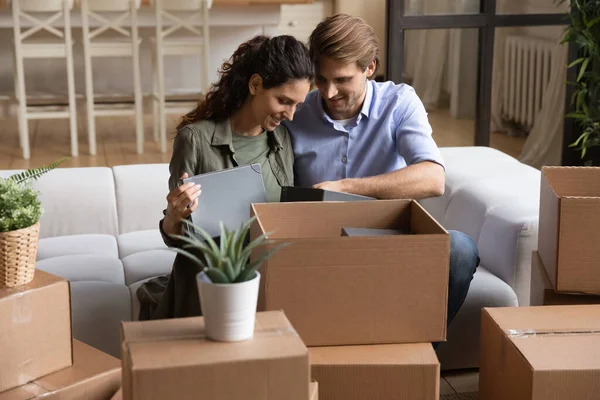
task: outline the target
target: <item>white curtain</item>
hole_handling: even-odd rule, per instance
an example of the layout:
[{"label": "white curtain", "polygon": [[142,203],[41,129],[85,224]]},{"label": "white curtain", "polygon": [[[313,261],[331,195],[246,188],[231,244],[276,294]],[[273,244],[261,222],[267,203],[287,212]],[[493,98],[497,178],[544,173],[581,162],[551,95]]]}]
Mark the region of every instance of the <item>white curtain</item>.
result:
[{"label": "white curtain", "polygon": [[546,165],[560,165],[561,161],[566,88],[566,68],[568,57],[568,46],[564,45],[556,48],[553,53],[550,80],[542,103],[542,107],[535,120],[534,125],[530,133],[519,158],[520,161],[536,168]]}]

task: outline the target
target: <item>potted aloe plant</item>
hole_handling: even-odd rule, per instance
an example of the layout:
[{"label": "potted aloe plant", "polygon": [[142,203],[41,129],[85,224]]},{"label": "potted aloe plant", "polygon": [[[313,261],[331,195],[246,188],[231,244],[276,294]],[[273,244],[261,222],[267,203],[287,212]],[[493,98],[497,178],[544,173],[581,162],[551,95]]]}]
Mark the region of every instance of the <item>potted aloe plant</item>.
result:
[{"label": "potted aloe plant", "polygon": [[28,283],[32,280],[34,276],[39,234],[39,221],[43,212],[37,191],[31,187],[30,182],[37,179],[55,168],[68,158],[62,158],[49,165],[15,174],[5,179],[0,177],[0,286],[12,287]]},{"label": "potted aloe plant", "polygon": [[[171,248],[175,251],[189,258],[204,269],[197,275],[197,283],[202,311],[205,321],[206,334],[211,339],[219,341],[238,341],[250,339],[253,335],[259,288],[260,274],[258,270],[263,263],[288,243],[281,244],[256,255],[250,262],[250,257],[253,251],[260,251],[259,247],[265,245],[267,236],[263,235],[246,244],[246,239],[252,224],[257,218],[253,217],[240,226],[239,230],[229,231],[221,222],[219,244],[205,231],[200,227],[187,220],[183,220],[190,236],[172,235],[185,243],[181,248]],[[198,250],[204,259],[199,258],[187,249]]]}]

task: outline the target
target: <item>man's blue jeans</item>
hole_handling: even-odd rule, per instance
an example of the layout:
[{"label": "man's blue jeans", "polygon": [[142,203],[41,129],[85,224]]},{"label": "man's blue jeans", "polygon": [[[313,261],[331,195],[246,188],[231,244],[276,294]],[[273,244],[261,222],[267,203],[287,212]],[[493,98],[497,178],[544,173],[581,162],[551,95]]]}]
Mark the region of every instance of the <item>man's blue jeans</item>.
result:
[{"label": "man's blue jeans", "polygon": [[447,326],[449,326],[464,302],[468,292],[472,279],[480,260],[477,247],[473,240],[467,235],[461,232],[455,231],[449,231],[450,235],[450,254],[449,277],[448,303],[447,316]]}]

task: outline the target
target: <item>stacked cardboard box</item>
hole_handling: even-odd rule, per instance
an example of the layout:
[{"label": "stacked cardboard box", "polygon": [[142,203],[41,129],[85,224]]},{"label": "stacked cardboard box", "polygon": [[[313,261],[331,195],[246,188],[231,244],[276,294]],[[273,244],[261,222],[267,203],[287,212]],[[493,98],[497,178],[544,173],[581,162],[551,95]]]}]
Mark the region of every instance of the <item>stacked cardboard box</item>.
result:
[{"label": "stacked cardboard box", "polygon": [[[259,298],[259,310],[284,310],[310,351],[312,377],[318,381],[320,400],[347,400],[371,398],[439,399],[439,363],[430,342],[445,341],[450,238],[448,232],[429,215],[417,202],[408,200],[378,200],[353,202],[310,202],[254,204],[251,212],[258,217],[251,230],[251,238],[267,233],[270,240],[268,246],[275,246],[283,242],[291,243],[266,262],[261,271],[262,276]],[[380,231],[376,235],[350,234],[365,229]]]},{"label": "stacked cardboard box", "polygon": [[530,307],[484,309],[482,315],[479,396],[486,399],[516,399],[537,400],[598,398],[600,377],[600,298],[600,249],[598,246],[600,213],[600,168],[543,167],[541,176],[538,250],[532,253]]},{"label": "stacked cardboard box", "polygon": [[530,303],[532,306],[553,305],[566,305],[589,304],[600,304],[600,296],[596,295],[589,295],[578,293],[560,293],[555,291],[551,283],[546,270],[537,251],[533,251],[532,257],[531,274],[531,280]]},{"label": "stacked cardboard box", "polygon": [[248,340],[237,342],[218,342],[207,339],[204,332],[204,321],[203,317],[137,322],[122,322],[122,343],[123,399],[130,400],[177,399],[182,400],[204,398],[214,400],[242,399],[247,400],[264,400],[271,399],[304,400],[315,398],[316,394],[310,392],[310,378],[308,350],[282,311],[257,313],[254,337]]},{"label": "stacked cardboard box", "polygon": [[543,167],[541,180],[538,248],[539,255],[554,290],[558,292],[592,294],[600,294],[600,228],[600,168],[570,167]]},{"label": "stacked cardboard box", "polygon": [[0,393],[0,400],[58,399],[63,400],[108,400],[119,389],[121,382],[121,368],[119,360],[79,341],[73,339],[73,365],[59,371],[39,378],[19,387]]},{"label": "stacked cardboard box", "polygon": [[576,306],[555,306],[498,308],[484,309],[482,316],[480,375],[479,386],[479,398],[491,400],[520,399],[526,400],[593,399],[599,398],[600,388],[600,305],[578,305]]},{"label": "stacked cardboard box", "polygon": [[36,269],[34,278],[30,283],[12,288],[0,287],[0,400],[21,400],[42,398],[46,399],[57,398],[64,400],[108,400],[120,386],[120,368],[118,360],[79,342],[72,340],[71,329],[70,290],[68,281]]}]

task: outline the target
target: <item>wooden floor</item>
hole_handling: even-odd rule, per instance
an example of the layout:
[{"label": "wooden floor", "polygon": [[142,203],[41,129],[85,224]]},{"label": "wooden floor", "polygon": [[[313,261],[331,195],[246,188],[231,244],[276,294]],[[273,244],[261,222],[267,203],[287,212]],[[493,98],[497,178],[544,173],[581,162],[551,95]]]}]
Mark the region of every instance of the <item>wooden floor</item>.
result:
[{"label": "wooden floor", "polygon": [[[172,136],[178,119],[175,115],[170,117],[168,127],[168,151],[161,154],[158,144],[152,140],[152,117],[148,114],[145,118],[145,145],[143,154],[136,154],[134,121],[132,117],[106,117],[97,119],[97,156],[90,156],[86,132],[85,121],[82,117],[79,122],[79,157],[73,158],[61,165],[65,167],[108,166],[143,163],[168,163],[171,155]],[[23,160],[19,146],[18,139],[17,120],[12,118],[0,120],[0,169],[18,169],[35,168],[49,163],[61,157],[70,155],[70,138],[67,120],[37,120],[29,122],[31,149],[31,160]],[[434,134],[434,138],[440,147],[455,146],[472,146],[474,142],[474,120],[454,120],[445,110],[428,113]],[[526,138],[511,137],[495,132],[491,138],[491,146],[500,150],[514,157],[518,157]]]}]

